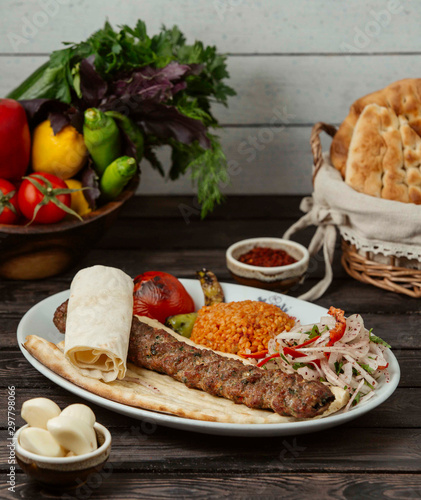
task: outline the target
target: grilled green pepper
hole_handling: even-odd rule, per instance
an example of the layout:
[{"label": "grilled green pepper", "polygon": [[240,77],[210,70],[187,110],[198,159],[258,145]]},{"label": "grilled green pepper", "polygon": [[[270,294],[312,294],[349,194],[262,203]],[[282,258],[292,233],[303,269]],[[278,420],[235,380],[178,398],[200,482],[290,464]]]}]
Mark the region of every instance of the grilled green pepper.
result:
[{"label": "grilled green pepper", "polygon": [[121,147],[120,132],[113,118],[104,114],[103,112],[96,108],[90,108],[85,111],[84,118],[83,134],[85,143],[94,163],[96,171],[100,177],[110,164],[121,155]]},{"label": "grilled green pepper", "polygon": [[106,111],[105,114],[110,117],[117,121],[119,127],[129,140],[132,144],[134,149],[133,153],[138,163],[143,158],[144,141],[143,134],[137,125],[127,116],[123,114],[116,111]]},{"label": "grilled green pepper", "polygon": [[137,164],[134,158],[126,156],[123,156],[113,161],[105,170],[100,180],[100,185],[101,197],[104,201],[108,201],[112,200],[118,196],[130,180],[137,173]]},{"label": "grilled green pepper", "polygon": [[182,314],[176,315],[168,317],[165,324],[177,333],[185,337],[190,338],[197,316],[197,312],[192,312],[194,313]]},{"label": "grilled green pepper", "polygon": [[204,295],[205,305],[208,306],[218,303],[225,302],[224,294],[222,288],[217,279],[214,273],[210,271],[205,268],[201,270],[196,272],[196,274],[200,282],[202,289]]}]

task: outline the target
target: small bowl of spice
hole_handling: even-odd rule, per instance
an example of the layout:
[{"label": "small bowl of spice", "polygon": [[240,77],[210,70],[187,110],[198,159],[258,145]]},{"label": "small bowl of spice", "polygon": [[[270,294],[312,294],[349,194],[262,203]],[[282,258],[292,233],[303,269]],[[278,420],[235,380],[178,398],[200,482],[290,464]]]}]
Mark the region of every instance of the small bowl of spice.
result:
[{"label": "small bowl of spice", "polygon": [[309,264],[309,251],[299,243],[279,238],[263,237],[240,240],[228,248],[226,254],[226,261],[228,269],[235,280],[243,285],[285,292],[302,281]]}]

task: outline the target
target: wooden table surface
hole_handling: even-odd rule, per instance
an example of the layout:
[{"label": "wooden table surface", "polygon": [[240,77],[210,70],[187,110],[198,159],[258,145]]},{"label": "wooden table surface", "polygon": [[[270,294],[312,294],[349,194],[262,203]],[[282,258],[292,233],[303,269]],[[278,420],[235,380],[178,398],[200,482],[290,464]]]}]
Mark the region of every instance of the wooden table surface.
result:
[{"label": "wooden table surface", "polygon": [[[267,438],[244,438],[209,436],[154,426],[93,406],[98,421],[109,427],[113,437],[111,458],[112,473],[76,492],[75,498],[112,499],[157,498],[277,498],[300,499],[307,498],[398,499],[421,498],[421,381],[421,302],[359,283],[348,277],[341,267],[337,248],[334,264],[335,279],[328,291],[317,303],[325,307],[335,305],[346,310],[346,314],[361,313],[367,326],[392,345],[401,367],[402,375],[398,389],[388,401],[368,414],[343,426],[307,435]],[[136,197],[124,207],[119,219],[103,239],[80,264],[79,268],[96,264],[116,266],[133,276],[147,270],[163,270],[183,278],[193,278],[195,270],[205,266],[213,270],[221,281],[232,281],[225,266],[225,248],[239,239],[256,236],[280,236],[300,215],[298,197],[232,197],[204,222],[195,213],[193,198],[188,197]],[[16,329],[21,316],[40,300],[68,288],[74,273],[74,269],[64,275],[38,282],[20,282],[0,281],[1,335],[1,378],[3,401],[0,405],[3,445],[1,449],[1,473],[8,473],[7,424],[7,386],[16,386],[16,412],[27,398],[42,396],[52,398],[62,407],[82,400],[55,385],[39,373],[25,359],[16,345]],[[4,481],[0,488],[0,498],[11,499],[60,498],[29,481],[18,467],[15,493],[9,492]],[[310,265],[311,272],[304,286],[292,293],[298,296],[323,275],[323,265],[316,258]],[[308,245],[312,230],[306,230],[296,238]],[[194,213],[187,221],[181,213]]]}]

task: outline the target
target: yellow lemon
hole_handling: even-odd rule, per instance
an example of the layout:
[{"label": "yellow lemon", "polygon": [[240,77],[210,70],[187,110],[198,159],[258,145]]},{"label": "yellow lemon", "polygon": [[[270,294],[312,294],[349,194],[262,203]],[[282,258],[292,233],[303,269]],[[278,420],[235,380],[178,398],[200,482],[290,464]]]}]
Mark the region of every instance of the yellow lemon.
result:
[{"label": "yellow lemon", "polygon": [[54,135],[49,119],[36,126],[32,139],[32,167],[35,172],[46,172],[57,176],[62,179],[68,179],[74,176],[84,165],[87,155],[87,149],[84,142],[83,135],[78,132],[73,126],[69,125],[65,126],[60,132]]},{"label": "yellow lemon", "polygon": [[[86,215],[92,211],[84,195],[82,190],[71,193],[71,209],[73,210],[81,216]],[[68,179],[64,181],[69,189],[78,189],[82,188],[82,183],[75,179]]]}]

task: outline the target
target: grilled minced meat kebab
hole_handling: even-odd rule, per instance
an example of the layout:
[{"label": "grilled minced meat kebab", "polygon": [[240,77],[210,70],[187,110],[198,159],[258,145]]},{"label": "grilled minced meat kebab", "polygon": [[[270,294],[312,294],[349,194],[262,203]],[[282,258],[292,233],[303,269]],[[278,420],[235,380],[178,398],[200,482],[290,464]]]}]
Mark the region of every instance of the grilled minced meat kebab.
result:
[{"label": "grilled minced meat kebab", "polygon": [[281,415],[299,418],[311,418],[325,411],[335,398],[328,387],[319,382],[305,380],[298,374],[287,374],[279,370],[265,370],[252,365],[247,365],[238,360],[222,356],[211,350],[196,348],[176,339],[163,329],[154,328],[134,318],[130,337],[128,359],[135,365],[168,375],[191,388],[200,389],[214,396],[219,396],[256,409],[271,409]]},{"label": "grilled minced meat kebab", "polygon": [[66,325],[67,313],[68,304],[69,300],[67,300],[61,304],[56,310],[54,314],[53,321],[54,324],[59,331],[60,332],[64,334],[65,332]]},{"label": "grilled minced meat kebab", "polygon": [[[270,409],[281,415],[299,418],[311,418],[324,412],[335,398],[328,387],[318,381],[306,381],[297,373],[287,374],[279,370],[265,370],[252,365],[247,365],[238,360],[222,356],[211,350],[195,348],[184,342],[179,341],[165,330],[151,327],[134,317],[131,329],[128,358],[135,365],[168,375],[189,387],[202,390],[214,396],[219,396],[256,409]],[[63,303],[55,312],[54,323],[60,331],[64,334],[67,309],[67,303]]]}]

